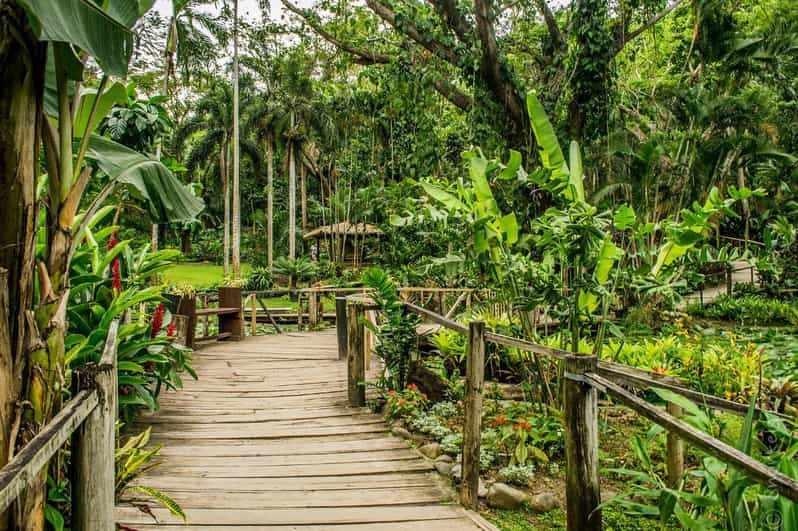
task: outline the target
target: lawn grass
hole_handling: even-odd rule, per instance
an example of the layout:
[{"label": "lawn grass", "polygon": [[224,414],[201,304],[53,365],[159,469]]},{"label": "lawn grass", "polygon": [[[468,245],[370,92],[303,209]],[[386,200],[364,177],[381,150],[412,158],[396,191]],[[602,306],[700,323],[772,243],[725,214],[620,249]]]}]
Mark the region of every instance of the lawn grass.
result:
[{"label": "lawn grass", "polygon": [[[177,285],[191,285],[196,290],[200,290],[222,285],[224,279],[223,266],[210,263],[203,262],[201,263],[179,263],[174,265],[163,273],[164,281],[168,286]],[[242,275],[246,276],[249,272],[251,268],[249,264],[242,264]]]}]

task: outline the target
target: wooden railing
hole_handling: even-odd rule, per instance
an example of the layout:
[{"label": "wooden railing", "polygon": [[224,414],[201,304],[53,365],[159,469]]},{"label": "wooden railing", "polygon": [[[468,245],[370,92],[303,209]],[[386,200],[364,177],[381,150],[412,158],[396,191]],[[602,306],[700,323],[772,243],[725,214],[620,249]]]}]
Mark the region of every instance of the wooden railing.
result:
[{"label": "wooden railing", "polygon": [[[407,309],[435,323],[468,336],[464,409],[465,417],[462,459],[463,480],[459,499],[468,508],[476,509],[479,477],[479,456],[484,378],[484,355],[486,343],[500,344],[563,362],[565,379],[563,409],[565,432],[567,530],[572,531],[589,531],[601,529],[598,445],[598,393],[604,393],[668,431],[667,466],[670,482],[676,484],[684,473],[683,446],[685,441],[738,469],[755,481],[798,503],[798,481],[762,463],[721,441],[677,419],[678,409],[671,403],[664,412],[623,387],[657,387],[664,388],[711,408],[739,415],[746,414],[748,406],[691,390],[678,379],[598,359],[591,355],[573,353],[486,331],[483,322],[470,322],[467,327],[424,308],[406,302]],[[365,406],[365,357],[363,317],[364,310],[375,306],[360,296],[337,304],[339,357],[346,357],[348,369],[348,396],[351,407]]]},{"label": "wooden railing", "polygon": [[115,424],[117,413],[117,377],[116,350],[118,322],[111,323],[100,363],[72,373],[74,396],[60,411],[0,472],[0,513],[6,510],[14,501],[46,468],[50,460],[71,436],[72,514],[72,529],[84,531],[106,531],[114,529],[115,465]]}]

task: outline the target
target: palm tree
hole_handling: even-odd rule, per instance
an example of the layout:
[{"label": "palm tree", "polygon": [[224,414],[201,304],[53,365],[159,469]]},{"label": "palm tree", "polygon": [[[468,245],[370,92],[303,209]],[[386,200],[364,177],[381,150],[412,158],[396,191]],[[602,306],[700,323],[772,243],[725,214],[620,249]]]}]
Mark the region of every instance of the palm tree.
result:
[{"label": "palm tree", "polygon": [[[192,72],[205,68],[215,57],[217,48],[213,40],[222,45],[227,41],[227,30],[216,18],[202,10],[202,6],[211,4],[213,0],[172,0],[172,11],[168,25],[166,45],[164,52],[163,95],[168,98],[171,78],[176,77],[178,64],[184,78],[189,79]],[[152,224],[151,243],[152,250],[158,250],[158,224]],[[156,157],[160,159],[162,148],[160,142],[156,148]]]},{"label": "palm tree", "polygon": [[[234,111],[232,94],[233,90],[229,83],[218,80],[197,103],[194,112],[175,133],[174,142],[176,152],[184,152],[187,143],[191,143],[185,159],[188,170],[192,174],[199,168],[207,168],[217,165],[222,184],[224,229],[223,246],[225,276],[230,273],[230,223],[231,219],[230,188],[230,177],[233,137],[233,121]],[[248,157],[256,168],[260,166],[262,157],[258,146],[250,140],[241,140],[240,145],[242,153]],[[243,108],[247,109],[251,101],[249,96],[241,102]],[[244,93],[251,94],[249,89]]]},{"label": "palm tree", "polygon": [[274,162],[275,140],[281,132],[277,129],[280,122],[279,118],[281,109],[275,102],[271,93],[265,92],[256,99],[256,103],[251,111],[245,124],[245,129],[253,132],[255,137],[261,144],[266,157],[266,192],[267,196],[266,219],[267,245],[267,263],[269,270],[273,271],[274,255]]},{"label": "palm tree", "polygon": [[240,260],[240,240],[241,236],[240,229],[240,164],[239,103],[239,73],[238,40],[239,21],[238,16],[238,0],[233,1],[233,43],[234,48],[233,59],[233,182],[233,202],[232,215],[233,219],[232,238],[232,261],[233,277],[239,280],[241,267]]}]

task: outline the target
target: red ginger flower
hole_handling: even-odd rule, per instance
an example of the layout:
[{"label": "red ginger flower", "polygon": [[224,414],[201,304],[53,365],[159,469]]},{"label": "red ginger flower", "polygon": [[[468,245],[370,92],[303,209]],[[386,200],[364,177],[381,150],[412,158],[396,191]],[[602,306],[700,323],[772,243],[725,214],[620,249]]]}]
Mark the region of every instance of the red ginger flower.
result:
[{"label": "red ginger flower", "polygon": [[167,337],[171,338],[175,337],[175,332],[176,324],[173,320],[168,327],[167,332]]},{"label": "red ginger flower", "polygon": [[151,337],[155,338],[160,331],[163,325],[164,307],[162,302],[156,309],[152,320],[152,324]]},{"label": "red ginger flower", "polygon": [[111,266],[112,274],[112,291],[118,295],[122,290],[122,283],[120,271],[120,263],[119,259],[114,259]]},{"label": "red ginger flower", "polygon": [[107,246],[108,250],[112,250],[118,243],[119,242],[118,237],[119,231],[115,230],[112,235],[108,242]]}]

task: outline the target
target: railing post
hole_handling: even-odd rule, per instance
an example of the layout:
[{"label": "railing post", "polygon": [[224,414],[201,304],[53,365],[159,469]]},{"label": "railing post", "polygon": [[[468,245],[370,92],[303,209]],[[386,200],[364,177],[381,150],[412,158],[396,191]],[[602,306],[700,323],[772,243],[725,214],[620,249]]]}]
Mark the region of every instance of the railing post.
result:
[{"label": "railing post", "polygon": [[585,374],[596,371],[597,361],[595,356],[579,355],[568,355],[565,360],[564,411],[566,428],[565,432],[567,531],[598,531],[602,529],[601,514],[597,508],[600,503],[598,448],[598,425],[597,390],[581,380]]},{"label": "railing post", "polygon": [[727,295],[730,296],[733,294],[733,267],[727,263],[726,268],[726,287]]},{"label": "railing post", "polygon": [[99,396],[99,403],[73,435],[72,452],[73,479],[72,486],[72,529],[84,531],[107,531],[115,528],[114,508],[115,502],[115,425],[117,414],[117,383],[116,342],[118,322],[113,322],[110,328],[104,351],[99,364],[92,372],[95,387]]},{"label": "railing post", "polygon": [[[668,483],[671,488],[678,488],[679,483],[684,472],[684,442],[674,433],[668,430],[666,443],[667,455],[667,473]],[[670,402],[667,402],[666,409],[669,414],[677,418],[683,414],[682,408]]]},{"label": "railing post", "polygon": [[319,315],[318,316],[319,293],[318,291],[312,289],[308,294],[308,323],[311,330],[315,329],[318,325]]},{"label": "railing post", "polygon": [[485,335],[485,323],[480,321],[469,323],[465,393],[464,423],[462,462],[462,484],[460,494],[461,503],[467,508],[474,510],[478,509],[478,493],[480,470],[480,455],[482,404],[484,381]]},{"label": "railing post", "polygon": [[347,351],[348,397],[350,406],[357,407],[365,406],[365,388],[363,384],[365,380],[364,329],[362,322],[365,312],[363,303],[354,301],[348,303],[347,314]]},{"label": "railing post", "polygon": [[347,358],[347,304],[346,297],[336,297],[335,301],[336,305],[336,325],[338,349],[338,359],[341,360]]},{"label": "railing post", "polygon": [[257,295],[253,293],[250,296],[250,301],[251,323],[251,336],[257,336]]}]

